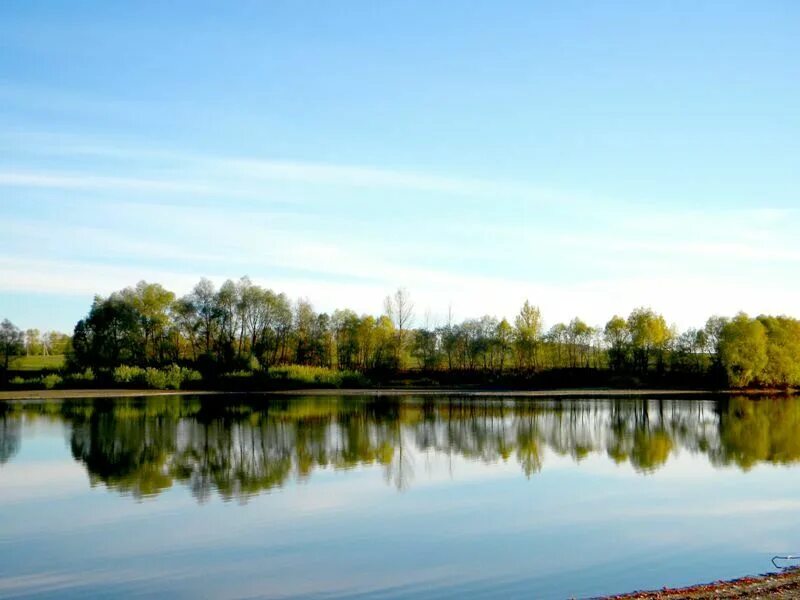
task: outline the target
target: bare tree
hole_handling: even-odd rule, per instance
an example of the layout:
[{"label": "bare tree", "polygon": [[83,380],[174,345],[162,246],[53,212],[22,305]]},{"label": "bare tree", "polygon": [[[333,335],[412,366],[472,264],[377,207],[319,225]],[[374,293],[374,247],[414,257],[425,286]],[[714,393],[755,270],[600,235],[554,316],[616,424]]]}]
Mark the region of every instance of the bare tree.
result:
[{"label": "bare tree", "polygon": [[414,305],[410,298],[408,291],[404,288],[400,288],[391,296],[387,296],[385,300],[385,311],[392,321],[397,331],[396,358],[397,366],[402,367],[401,363],[402,349],[405,341],[406,335],[413,321],[414,315]]}]

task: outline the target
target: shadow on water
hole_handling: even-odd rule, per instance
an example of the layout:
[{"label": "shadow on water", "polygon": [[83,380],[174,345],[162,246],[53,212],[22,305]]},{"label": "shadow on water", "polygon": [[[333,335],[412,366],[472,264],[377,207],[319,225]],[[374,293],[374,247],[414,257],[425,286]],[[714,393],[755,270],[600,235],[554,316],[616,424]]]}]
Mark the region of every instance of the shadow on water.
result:
[{"label": "shadow on water", "polygon": [[0,465],[13,459],[20,448],[22,423],[49,420],[65,425],[73,457],[86,467],[93,485],[103,485],[138,498],[156,495],[177,483],[188,487],[199,502],[217,493],[224,499],[246,500],[249,496],[278,488],[293,479],[303,480],[320,468],[346,469],[366,465],[380,465],[387,482],[401,491],[414,483],[413,453],[431,452],[490,463],[515,460],[524,475],[531,478],[541,470],[549,452],[581,461],[591,455],[603,455],[618,464],[629,464],[640,474],[655,472],[680,451],[706,455],[714,467],[734,465],[746,470],[760,463],[788,464],[800,461],[800,400],[789,398],[755,399],[740,397],[708,401],[619,399],[547,401],[413,397],[402,398],[302,397],[249,402],[210,397],[177,397],[0,404]]}]

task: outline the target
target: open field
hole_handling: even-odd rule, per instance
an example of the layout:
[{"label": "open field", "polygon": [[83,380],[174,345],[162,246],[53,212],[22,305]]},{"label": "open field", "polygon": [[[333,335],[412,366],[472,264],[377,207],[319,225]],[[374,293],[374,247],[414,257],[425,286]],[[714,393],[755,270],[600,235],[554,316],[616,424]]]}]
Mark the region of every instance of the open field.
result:
[{"label": "open field", "polygon": [[53,370],[63,368],[65,364],[65,355],[54,355],[46,356],[36,355],[34,356],[21,356],[15,358],[10,361],[9,368],[16,371],[30,371]]}]

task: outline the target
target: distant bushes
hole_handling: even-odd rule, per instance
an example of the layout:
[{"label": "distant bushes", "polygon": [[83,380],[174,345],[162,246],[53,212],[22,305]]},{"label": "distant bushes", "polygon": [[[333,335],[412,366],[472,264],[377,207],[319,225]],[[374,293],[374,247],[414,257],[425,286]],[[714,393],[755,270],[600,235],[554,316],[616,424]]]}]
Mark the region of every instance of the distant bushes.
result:
[{"label": "distant bushes", "polygon": [[242,389],[260,389],[314,387],[319,388],[366,387],[371,383],[363,374],[351,371],[341,371],[324,367],[300,365],[283,365],[271,367],[266,370],[238,370],[225,373],[220,380],[220,384],[224,387]]},{"label": "distant bushes", "polygon": [[197,371],[173,364],[161,370],[153,367],[145,368],[134,366],[122,365],[115,368],[112,377],[114,383],[148,387],[154,389],[181,389],[185,383],[198,381],[202,379],[201,374]]},{"label": "distant bushes", "polygon": [[57,387],[61,387],[64,382],[64,378],[57,374],[49,374],[47,375],[34,377],[25,379],[19,376],[12,378],[9,382],[13,387],[22,386],[29,388],[39,389],[43,388],[49,390]]},{"label": "distant bushes", "polygon": [[[30,389],[76,388],[104,386],[174,390],[186,389],[194,383],[204,381],[201,372],[175,364],[162,368],[121,365],[109,370],[103,369],[97,374],[90,368],[72,374],[52,373],[26,378],[19,376],[14,377],[8,382],[11,387],[24,387]],[[370,385],[370,381],[361,373],[345,370],[341,371],[324,367],[297,365],[274,366],[266,370],[258,369],[242,369],[225,373],[207,381],[210,388],[217,387],[244,390],[309,387],[324,388],[365,387]]]},{"label": "distant bushes", "polygon": [[281,381],[314,386],[320,386],[337,388],[342,387],[357,387],[367,385],[369,381],[361,374],[353,371],[337,370],[321,367],[298,365],[285,365],[287,366],[271,367],[268,371],[269,378]]},{"label": "distant bushes", "polygon": [[92,368],[87,368],[82,372],[74,373],[68,376],[68,379],[74,382],[94,382],[96,379],[94,372]]},{"label": "distant bushes", "polygon": [[115,383],[126,384],[144,383],[144,375],[145,371],[143,368],[135,366],[122,365],[115,368],[113,372],[113,380]]}]

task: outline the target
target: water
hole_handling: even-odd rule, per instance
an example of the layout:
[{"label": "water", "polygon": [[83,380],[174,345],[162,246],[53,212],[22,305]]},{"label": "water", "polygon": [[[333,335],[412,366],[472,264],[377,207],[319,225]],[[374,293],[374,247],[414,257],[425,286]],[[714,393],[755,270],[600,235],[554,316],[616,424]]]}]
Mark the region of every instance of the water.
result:
[{"label": "water", "polygon": [[190,396],[0,404],[0,596],[225,598],[282,597],[481,597],[568,598],[700,582],[765,572],[774,553],[800,551],[800,401],[795,399],[653,400],[616,399],[531,401],[508,398],[396,398],[296,397],[238,399]]}]

